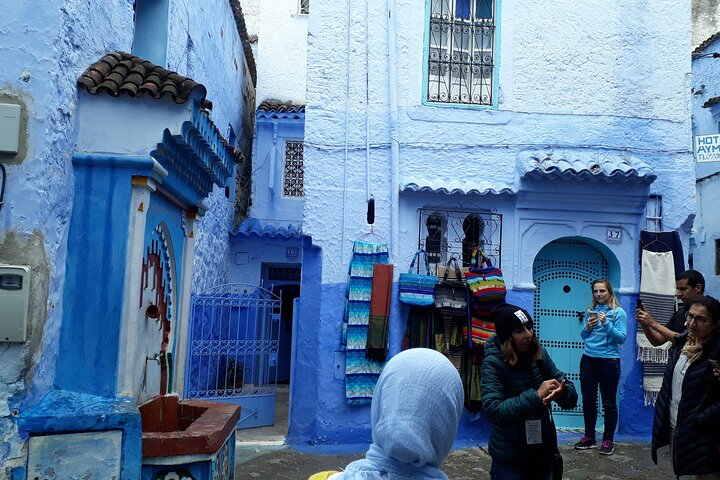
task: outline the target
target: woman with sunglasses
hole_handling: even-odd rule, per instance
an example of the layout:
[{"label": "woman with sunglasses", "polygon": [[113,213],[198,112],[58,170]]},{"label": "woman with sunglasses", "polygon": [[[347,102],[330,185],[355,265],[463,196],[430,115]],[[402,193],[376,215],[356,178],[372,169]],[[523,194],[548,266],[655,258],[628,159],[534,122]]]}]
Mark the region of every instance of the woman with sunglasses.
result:
[{"label": "woman with sunglasses", "polygon": [[712,363],[707,360],[720,358],[720,302],[712,297],[704,296],[690,303],[686,318],[687,331],[676,337],[656,404],[652,440],[652,459],[657,464],[657,449],[669,444],[674,474],[684,476],[698,480],[720,480],[720,455],[718,449],[720,442],[720,383],[714,379]]},{"label": "woman with sunglasses", "polygon": [[620,347],[627,339],[627,314],[620,306],[610,282],[606,279],[597,279],[591,283],[592,303],[585,313],[581,336],[585,344],[580,366],[580,379],[584,420],[584,435],[575,445],[575,449],[582,450],[597,447],[595,429],[598,413],[596,400],[599,386],[604,414],[603,440],[599,450],[599,454],[610,455],[614,452],[614,435],[618,419],[616,399],[620,376]]}]

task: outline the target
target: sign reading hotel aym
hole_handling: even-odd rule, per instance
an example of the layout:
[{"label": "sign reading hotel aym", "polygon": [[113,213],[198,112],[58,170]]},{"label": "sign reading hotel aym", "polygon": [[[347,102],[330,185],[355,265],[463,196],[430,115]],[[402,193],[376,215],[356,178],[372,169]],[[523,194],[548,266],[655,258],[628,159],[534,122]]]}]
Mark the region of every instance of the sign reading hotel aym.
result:
[{"label": "sign reading hotel aym", "polygon": [[720,134],[713,134],[711,135],[700,135],[694,137],[694,151],[696,162],[709,162],[720,161]]}]

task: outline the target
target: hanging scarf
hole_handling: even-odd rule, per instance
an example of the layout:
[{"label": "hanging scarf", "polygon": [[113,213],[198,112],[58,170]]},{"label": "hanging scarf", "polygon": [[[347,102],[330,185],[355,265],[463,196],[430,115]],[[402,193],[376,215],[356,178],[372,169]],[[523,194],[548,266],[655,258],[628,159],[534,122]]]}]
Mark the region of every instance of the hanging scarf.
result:
[{"label": "hanging scarf", "polygon": [[345,315],[343,326],[343,344],[346,350],[346,367],[345,371],[346,391],[347,403],[360,405],[370,403],[375,385],[384,365],[384,362],[367,358],[367,343],[374,264],[388,264],[388,249],[386,243],[375,243],[359,240],[355,240],[353,247],[353,256],[350,263]]},{"label": "hanging scarf", "polygon": [[375,264],[373,270],[372,287],[370,303],[370,313],[367,340],[367,357],[374,360],[385,361],[387,356],[388,336],[388,328],[390,309],[393,274],[393,264]]}]

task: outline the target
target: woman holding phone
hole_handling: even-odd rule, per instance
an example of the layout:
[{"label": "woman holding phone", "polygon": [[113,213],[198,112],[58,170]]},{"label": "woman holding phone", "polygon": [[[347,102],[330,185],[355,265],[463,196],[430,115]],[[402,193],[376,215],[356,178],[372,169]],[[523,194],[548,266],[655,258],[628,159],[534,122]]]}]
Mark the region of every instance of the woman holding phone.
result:
[{"label": "woman holding phone", "polygon": [[715,381],[713,360],[720,357],[720,301],[708,296],[703,296],[691,302],[686,315],[687,331],[676,337],[655,407],[652,442],[652,458],[657,464],[657,449],[669,444],[674,474],[682,477],[706,480],[720,479],[720,424],[720,383]]},{"label": "woman holding phone", "polygon": [[574,446],[579,450],[597,447],[595,427],[598,413],[596,400],[599,386],[604,412],[603,440],[599,452],[604,455],[611,455],[614,450],[614,435],[618,418],[616,399],[620,375],[620,346],[625,342],[627,335],[627,314],[620,306],[610,282],[606,279],[597,279],[591,283],[592,297],[591,306],[585,311],[581,333],[581,337],[585,344],[580,366],[580,379],[584,419],[584,435]]},{"label": "woman holding phone", "polygon": [[515,305],[505,304],[496,307],[489,316],[496,329],[496,334],[487,341],[481,379],[482,402],[485,419],[493,424],[488,446],[489,453],[492,458],[490,480],[551,480],[560,468],[555,425],[550,414],[551,402],[556,402],[561,409],[572,409],[576,407],[578,397],[573,383],[558,369],[545,348],[541,346],[535,333],[532,318],[527,311]]}]

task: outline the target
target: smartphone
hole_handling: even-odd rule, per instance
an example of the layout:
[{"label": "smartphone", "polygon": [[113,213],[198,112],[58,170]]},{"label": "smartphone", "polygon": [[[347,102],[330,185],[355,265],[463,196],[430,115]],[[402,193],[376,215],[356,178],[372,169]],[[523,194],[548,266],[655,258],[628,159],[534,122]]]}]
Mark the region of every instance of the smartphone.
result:
[{"label": "smartphone", "polygon": [[712,366],[715,369],[720,369],[720,362],[717,360],[712,359],[708,359],[708,361]]},{"label": "smartphone", "polygon": [[644,311],[645,311],[644,303],[643,303],[642,299],[640,299],[638,298],[636,305],[636,309],[638,309]]}]

